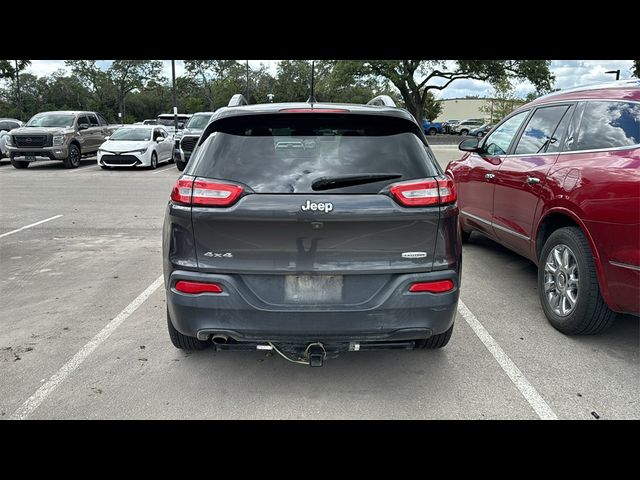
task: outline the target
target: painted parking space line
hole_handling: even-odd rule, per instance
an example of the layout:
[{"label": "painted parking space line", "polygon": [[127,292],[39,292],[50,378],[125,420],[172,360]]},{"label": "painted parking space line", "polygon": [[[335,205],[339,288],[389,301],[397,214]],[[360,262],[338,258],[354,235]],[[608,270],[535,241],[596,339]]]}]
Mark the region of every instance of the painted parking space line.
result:
[{"label": "painted parking space line", "polygon": [[156,171],[151,174],[153,175],[158,174],[170,169],[170,167],[174,166],[173,164],[170,164],[166,165],[166,168],[160,168]]},{"label": "painted parking space line", "polygon": [[459,300],[458,310],[464,319],[495,359],[536,413],[541,420],[557,420],[557,416],[551,408],[537,391],[530,383],[515,364],[475,316],[467,307],[462,300]]},{"label": "painted parking space line", "polygon": [[0,238],[2,238],[19,232],[32,227],[48,222],[54,220],[63,216],[64,215],[60,214],[31,224],[12,231],[1,234],[0,233]]},{"label": "painted parking space line", "polygon": [[27,418],[34,410],[38,408],[47,397],[88,358],[95,349],[99,346],[132,314],[163,284],[163,275],[161,275],[150,285],[86,344],[45,383],[18,408],[9,418],[13,420],[22,420]]}]

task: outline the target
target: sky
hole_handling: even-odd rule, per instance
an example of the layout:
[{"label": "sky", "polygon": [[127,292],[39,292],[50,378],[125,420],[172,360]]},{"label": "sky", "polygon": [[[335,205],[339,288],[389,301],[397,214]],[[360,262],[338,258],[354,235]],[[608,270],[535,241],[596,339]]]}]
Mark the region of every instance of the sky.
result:
[{"label": "sky", "polygon": [[[556,78],[555,88],[563,89],[586,84],[614,80],[615,76],[611,74],[605,74],[606,71],[620,69],[620,79],[631,78],[632,60],[552,60],[550,69]],[[476,96],[490,96],[493,90],[486,82],[471,80],[457,80],[436,96],[441,99],[454,98],[459,98],[471,95]],[[32,60],[32,65],[25,71],[39,76],[48,75],[59,69],[67,70],[64,64],[64,60]],[[277,60],[249,60],[250,68],[259,68],[262,63],[269,69],[270,73],[275,74],[277,67]],[[534,89],[527,81],[514,84],[516,95],[523,97]],[[164,76],[171,79],[171,60],[164,60]],[[181,76],[185,71],[183,63],[179,59],[176,63],[176,76]],[[98,61],[99,66],[106,69],[111,64],[111,60]]]}]

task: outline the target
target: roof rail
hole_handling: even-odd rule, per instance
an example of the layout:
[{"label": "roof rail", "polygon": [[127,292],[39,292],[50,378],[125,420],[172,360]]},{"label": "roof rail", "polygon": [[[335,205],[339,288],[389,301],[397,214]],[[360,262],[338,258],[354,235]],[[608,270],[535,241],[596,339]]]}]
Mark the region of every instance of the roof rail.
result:
[{"label": "roof rail", "polygon": [[396,107],[395,103],[391,97],[387,95],[379,95],[370,100],[366,105]]},{"label": "roof rail", "polygon": [[232,107],[244,105],[248,105],[248,103],[245,97],[241,94],[236,94],[231,97],[231,98],[228,104],[228,107]]}]

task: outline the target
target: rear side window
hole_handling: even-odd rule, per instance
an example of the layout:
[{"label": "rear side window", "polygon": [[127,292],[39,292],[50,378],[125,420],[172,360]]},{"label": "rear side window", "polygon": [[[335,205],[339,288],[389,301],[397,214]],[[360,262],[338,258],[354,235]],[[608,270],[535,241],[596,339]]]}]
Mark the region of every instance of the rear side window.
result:
[{"label": "rear side window", "polygon": [[[197,150],[187,174],[237,182],[247,185],[257,193],[376,193],[387,184],[399,181],[435,176],[439,173],[429,150],[416,134],[420,127],[406,120],[389,117],[365,115],[343,115],[269,114],[256,116],[240,116],[221,120],[216,123],[217,131],[210,135]],[[346,186],[320,192],[312,190],[312,183],[320,178],[371,173],[400,175],[396,179],[358,185]]]},{"label": "rear side window", "polygon": [[640,104],[628,102],[610,101],[590,101],[584,103],[582,115],[578,115],[578,127],[572,138],[568,138],[566,150],[572,151],[615,148],[636,145],[640,144]]},{"label": "rear side window", "polygon": [[90,124],[91,127],[95,127],[99,126],[98,120],[97,119],[95,115],[91,114],[89,114],[88,117]]},{"label": "rear side window", "polygon": [[569,105],[559,105],[561,106],[543,107],[536,110],[526,126],[515,150],[514,154],[539,154],[545,152],[550,143],[558,144],[560,139],[555,137],[555,132],[560,122],[569,109]]}]

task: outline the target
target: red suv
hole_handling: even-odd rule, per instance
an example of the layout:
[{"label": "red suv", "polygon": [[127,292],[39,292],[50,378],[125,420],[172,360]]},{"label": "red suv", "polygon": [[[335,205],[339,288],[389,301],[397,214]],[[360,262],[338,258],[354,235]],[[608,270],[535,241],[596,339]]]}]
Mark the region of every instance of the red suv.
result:
[{"label": "red suv", "polygon": [[462,158],[449,164],[446,172],[454,179],[460,210],[460,227],[463,240],[467,240],[472,231],[477,231],[538,264],[538,289],[543,309],[551,325],[567,334],[590,334],[599,332],[611,324],[617,312],[639,315],[640,309],[640,80],[628,80],[566,90],[542,97],[516,110],[495,127],[480,141],[476,138],[463,141],[458,148],[466,152]]}]

